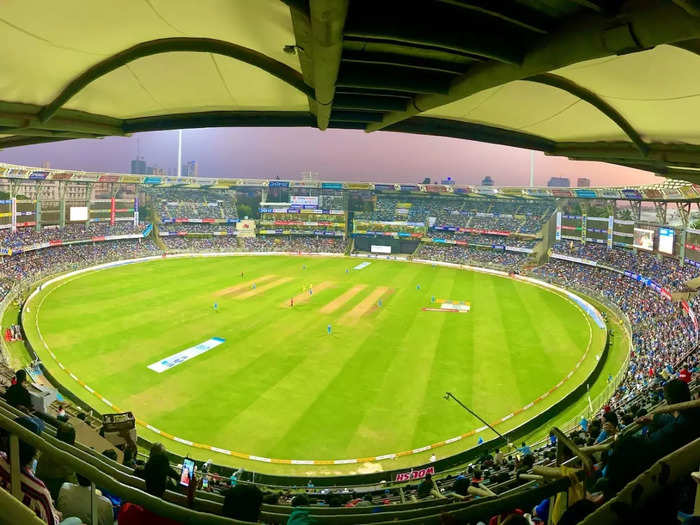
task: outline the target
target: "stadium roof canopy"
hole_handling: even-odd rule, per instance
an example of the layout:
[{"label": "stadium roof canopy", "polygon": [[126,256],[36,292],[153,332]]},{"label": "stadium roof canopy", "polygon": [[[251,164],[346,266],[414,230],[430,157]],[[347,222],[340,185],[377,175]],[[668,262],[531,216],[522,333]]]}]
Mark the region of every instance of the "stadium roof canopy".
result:
[{"label": "stadium roof canopy", "polygon": [[121,0],[115,3],[80,0],[24,0],[1,3],[0,17],[0,148],[75,138],[93,138],[153,130],[221,126],[307,126],[397,131],[457,137],[534,149],[575,159],[601,160],[695,181],[700,179],[700,0]]}]

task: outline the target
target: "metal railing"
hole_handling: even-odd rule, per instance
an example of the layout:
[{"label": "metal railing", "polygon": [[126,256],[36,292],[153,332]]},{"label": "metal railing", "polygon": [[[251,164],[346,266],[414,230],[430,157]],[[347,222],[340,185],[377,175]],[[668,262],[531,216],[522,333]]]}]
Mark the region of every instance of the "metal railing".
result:
[{"label": "metal railing", "polygon": [[32,446],[48,457],[91,481],[91,508],[92,522],[97,524],[97,513],[98,501],[95,489],[97,485],[126,501],[139,505],[156,514],[188,525],[202,524],[225,525],[240,523],[248,523],[190,509],[171,503],[116,480],[113,476],[105,472],[108,468],[98,468],[91,463],[77,457],[77,449],[69,445],[59,448],[43,437],[26,428],[0,412],[0,427],[9,434],[9,457],[11,468],[11,495],[21,501],[22,495],[19,448],[20,440]]}]

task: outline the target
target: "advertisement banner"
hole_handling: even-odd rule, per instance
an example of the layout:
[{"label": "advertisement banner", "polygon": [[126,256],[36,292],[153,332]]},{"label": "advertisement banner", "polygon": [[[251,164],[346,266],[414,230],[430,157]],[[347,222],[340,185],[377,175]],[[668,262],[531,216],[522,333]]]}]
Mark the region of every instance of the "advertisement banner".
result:
[{"label": "advertisement banner", "polygon": [[293,205],[309,206],[318,207],[318,196],[290,196],[290,203]]},{"label": "advertisement banner", "polygon": [[182,363],[206,352],[224,343],[226,339],[215,337],[193,347],[186,349],[148,366],[148,368],[158,373],[161,373],[170,369]]},{"label": "advertisement banner", "polygon": [[610,250],[613,246],[614,221],[614,217],[609,215],[608,220],[607,242],[607,246]]},{"label": "advertisement banner", "polygon": [[435,474],[435,468],[432,466],[418,470],[412,470],[407,472],[397,473],[395,480],[397,482],[403,482],[421,479],[424,479],[428,474],[433,475]]},{"label": "advertisement banner", "polygon": [[565,255],[563,254],[554,253],[549,257],[556,259],[564,260],[566,261],[573,262],[590,266],[598,266],[596,261]]}]

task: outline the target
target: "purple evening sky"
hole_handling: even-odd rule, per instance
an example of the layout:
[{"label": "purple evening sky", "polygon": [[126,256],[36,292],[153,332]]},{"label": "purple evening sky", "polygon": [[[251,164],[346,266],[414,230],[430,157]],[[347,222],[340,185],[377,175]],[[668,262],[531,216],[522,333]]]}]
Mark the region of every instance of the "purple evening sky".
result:
[{"label": "purple evening sky", "polygon": [[[522,149],[448,138],[384,132],[368,134],[361,131],[339,130],[320,131],[309,128],[220,128],[188,130],[183,131],[183,161],[196,160],[199,166],[199,175],[213,177],[298,178],[301,171],[315,171],[325,180],[420,182],[425,177],[436,179],[451,177],[459,184],[479,184],[483,176],[490,175],[498,185],[528,185],[530,152]],[[131,159],[136,157],[138,137],[141,154],[148,164],[175,170],[177,154],[177,131],[139,133],[131,137],[116,137],[99,140],[79,140],[9,149],[0,151],[0,161],[35,166],[47,160],[52,168],[128,173]],[[574,186],[578,177],[589,177],[594,185],[644,184],[663,181],[651,173],[600,163],[570,161],[564,158],[546,156],[538,152],[535,156],[535,185],[543,185],[553,176],[568,176]]]}]

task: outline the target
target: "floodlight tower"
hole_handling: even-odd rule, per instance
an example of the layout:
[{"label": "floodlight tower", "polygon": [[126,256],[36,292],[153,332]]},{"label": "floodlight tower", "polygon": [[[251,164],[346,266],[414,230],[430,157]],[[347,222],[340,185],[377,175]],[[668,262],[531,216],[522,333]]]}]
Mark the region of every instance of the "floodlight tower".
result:
[{"label": "floodlight tower", "polygon": [[177,169],[177,179],[181,178],[181,169],[182,147],[182,129],[178,130],[178,148]]},{"label": "floodlight tower", "polygon": [[529,185],[530,187],[534,187],[534,151],[530,150],[530,174]]}]

